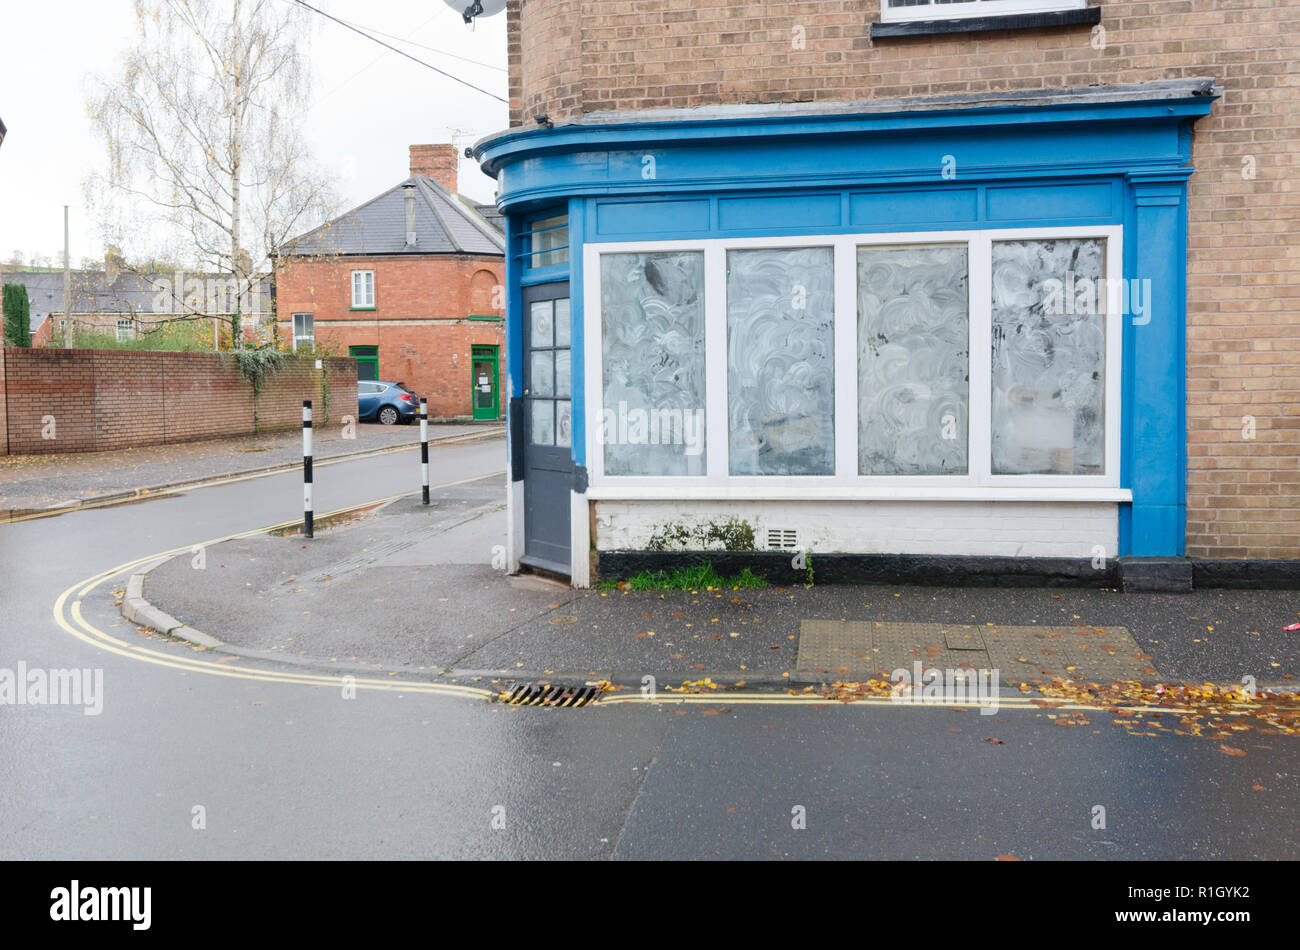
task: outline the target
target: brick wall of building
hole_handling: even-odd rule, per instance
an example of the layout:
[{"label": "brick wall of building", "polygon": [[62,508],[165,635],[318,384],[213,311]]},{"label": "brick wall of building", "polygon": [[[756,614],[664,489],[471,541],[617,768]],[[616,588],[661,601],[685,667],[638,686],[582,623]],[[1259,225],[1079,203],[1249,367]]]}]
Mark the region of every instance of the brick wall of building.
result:
[{"label": "brick wall of building", "polygon": [[8,437],[6,383],[4,349],[0,344],[0,455],[8,454]]},{"label": "brick wall of building", "polygon": [[[292,313],[313,313],[317,351],[346,356],[352,346],[378,346],[378,370],[380,379],[402,382],[429,401],[430,418],[446,419],[471,415],[471,356],[473,345],[497,346],[501,378],[504,382],[504,329],[501,321],[470,320],[470,316],[503,316],[503,263],[501,258],[466,255],[394,255],[333,259],[292,259],[277,267],[277,298],[283,338],[290,338]],[[361,269],[375,271],[375,310],[351,310],[351,271]]]},{"label": "brick wall of building", "polygon": [[322,376],[329,379],[329,420],[356,414],[356,372],[352,359],[327,359],[321,372],[311,359],[291,359],[269,377],[257,397],[229,354],[99,350],[7,349],[0,351],[0,381],[4,384],[0,405],[0,431],[10,454],[43,454],[105,450],[218,437],[301,425],[301,400],[312,398],[323,422]]},{"label": "brick wall of building", "polygon": [[1081,86],[1210,75],[1225,87],[1225,95],[1196,127],[1189,205],[1188,317],[1188,555],[1215,557],[1300,557],[1300,193],[1296,173],[1300,144],[1300,4],[1293,0],[1103,0],[1100,31],[1078,27],[870,40],[869,24],[880,17],[880,0],[828,0],[768,3],[709,0],[512,0],[508,7],[512,124],[529,124],[538,112],[558,122],[592,111],[663,108],[739,102],[830,101]]}]

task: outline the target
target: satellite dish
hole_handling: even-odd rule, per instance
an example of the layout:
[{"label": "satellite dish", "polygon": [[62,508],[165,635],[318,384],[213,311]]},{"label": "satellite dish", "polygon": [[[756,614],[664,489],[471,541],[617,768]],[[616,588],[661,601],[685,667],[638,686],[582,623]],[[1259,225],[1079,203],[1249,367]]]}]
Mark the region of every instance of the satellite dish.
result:
[{"label": "satellite dish", "polygon": [[447,5],[460,14],[466,24],[472,23],[476,17],[496,15],[506,8],[506,0],[443,0]]}]

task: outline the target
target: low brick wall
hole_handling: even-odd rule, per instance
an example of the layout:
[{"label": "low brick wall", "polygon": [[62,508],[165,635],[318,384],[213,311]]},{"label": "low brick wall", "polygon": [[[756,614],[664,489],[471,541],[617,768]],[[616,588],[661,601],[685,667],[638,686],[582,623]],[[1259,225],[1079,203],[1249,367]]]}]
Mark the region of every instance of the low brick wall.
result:
[{"label": "low brick wall", "polygon": [[0,349],[0,452],[17,455],[99,451],[251,433],[301,425],[301,400],[312,398],[318,423],[357,414],[356,363],[350,358],[326,358],[318,371],[313,358],[288,358],[282,367],[268,376],[261,393],[255,394],[229,354],[100,350],[36,349]]}]

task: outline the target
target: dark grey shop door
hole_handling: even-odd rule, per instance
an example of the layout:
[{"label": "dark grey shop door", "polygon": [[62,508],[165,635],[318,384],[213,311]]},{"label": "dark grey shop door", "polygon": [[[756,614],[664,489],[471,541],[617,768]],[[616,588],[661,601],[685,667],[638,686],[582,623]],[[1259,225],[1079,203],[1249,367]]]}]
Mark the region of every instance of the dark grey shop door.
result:
[{"label": "dark grey shop door", "polygon": [[566,575],[570,575],[570,494],[573,482],[571,378],[571,320],[568,282],[523,288],[524,357],[524,388],[523,409],[525,544],[523,563]]}]

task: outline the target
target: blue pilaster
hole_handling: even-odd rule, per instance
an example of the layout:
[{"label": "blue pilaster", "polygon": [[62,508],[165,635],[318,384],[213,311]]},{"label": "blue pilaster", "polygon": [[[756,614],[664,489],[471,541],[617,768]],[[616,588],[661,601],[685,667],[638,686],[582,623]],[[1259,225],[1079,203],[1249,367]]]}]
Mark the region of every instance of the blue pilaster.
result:
[{"label": "blue pilaster", "polygon": [[1172,173],[1127,176],[1133,193],[1132,220],[1125,239],[1129,257],[1125,272],[1130,281],[1150,281],[1149,310],[1140,316],[1132,313],[1125,315],[1125,378],[1123,460],[1122,480],[1134,495],[1131,507],[1121,522],[1121,556],[1183,556],[1185,534],[1186,432],[1185,413],[1186,215],[1186,181],[1191,168]]}]

